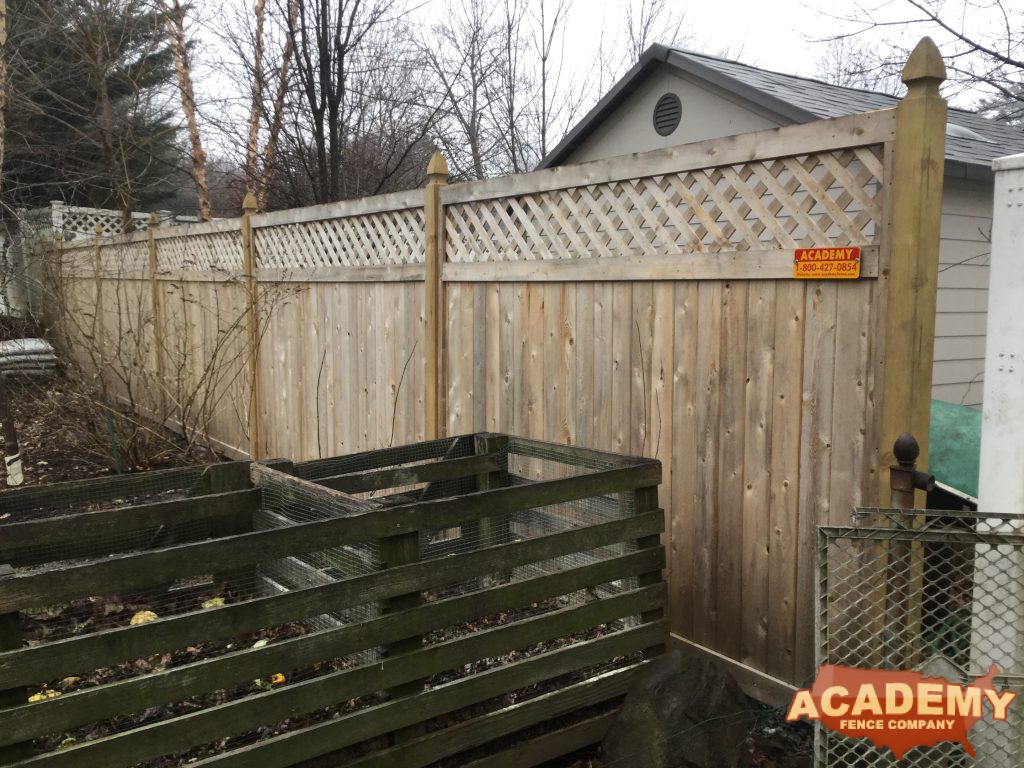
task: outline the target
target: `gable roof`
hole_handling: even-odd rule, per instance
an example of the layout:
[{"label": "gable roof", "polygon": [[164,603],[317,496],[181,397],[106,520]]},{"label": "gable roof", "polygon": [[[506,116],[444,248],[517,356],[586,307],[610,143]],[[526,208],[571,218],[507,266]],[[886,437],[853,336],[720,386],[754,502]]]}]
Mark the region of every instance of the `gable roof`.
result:
[{"label": "gable roof", "polygon": [[[563,139],[537,166],[543,168],[562,164],[578,146],[658,68],[667,66],[688,77],[721,89],[778,116],[781,123],[801,123],[894,107],[900,102],[898,98],[882,93],[833,85],[815,79],[774,72],[711,56],[674,49],[656,43],[646,50],[638,62]],[[990,172],[992,160],[998,157],[1024,152],[1024,131],[966,110],[950,107],[947,128],[947,173],[960,171],[971,176]]]}]

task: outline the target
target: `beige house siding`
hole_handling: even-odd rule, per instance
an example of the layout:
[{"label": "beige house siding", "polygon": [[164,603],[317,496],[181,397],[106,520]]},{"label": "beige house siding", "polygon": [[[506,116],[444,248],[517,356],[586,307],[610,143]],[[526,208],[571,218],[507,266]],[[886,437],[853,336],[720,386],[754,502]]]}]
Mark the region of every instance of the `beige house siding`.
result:
[{"label": "beige house siding", "polygon": [[938,285],[933,395],[936,399],[980,407],[982,399],[989,272],[990,237],[992,220],[993,191],[991,181],[966,180],[947,176],[945,180]]},{"label": "beige house siding", "polygon": [[[713,138],[767,129],[791,123],[779,116],[761,112],[732,101],[722,94],[693,83],[673,72],[661,72],[654,74],[598,127],[568,159],[565,164],[577,163],[663,148]],[[667,136],[659,136],[653,125],[653,112],[658,99],[667,92],[676,93],[682,104],[682,119],[675,131]]]}]

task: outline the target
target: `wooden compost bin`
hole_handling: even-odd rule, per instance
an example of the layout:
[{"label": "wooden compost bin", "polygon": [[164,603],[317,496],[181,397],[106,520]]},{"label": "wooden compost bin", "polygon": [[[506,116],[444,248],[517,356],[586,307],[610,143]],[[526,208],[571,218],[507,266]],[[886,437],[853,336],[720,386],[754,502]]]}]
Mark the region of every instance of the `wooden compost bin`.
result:
[{"label": "wooden compost bin", "polygon": [[666,645],[663,515],[657,504],[660,462],[487,433],[307,462],[238,462],[0,492],[0,618],[0,764],[49,767],[323,765],[357,766],[534,765],[601,739],[635,672]]}]

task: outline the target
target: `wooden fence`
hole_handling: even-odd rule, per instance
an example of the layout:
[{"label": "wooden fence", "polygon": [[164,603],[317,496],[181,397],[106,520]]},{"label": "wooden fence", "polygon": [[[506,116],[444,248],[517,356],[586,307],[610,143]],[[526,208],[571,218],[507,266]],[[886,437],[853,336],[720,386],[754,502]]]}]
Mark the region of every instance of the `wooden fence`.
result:
[{"label": "wooden fence", "polygon": [[[141,306],[156,307],[133,332],[156,335],[154,369],[190,377],[224,337],[235,367],[217,379],[224,393],[203,428],[215,442],[241,455],[315,457],[477,430],[503,431],[558,442],[657,457],[665,463],[672,632],[777,682],[801,685],[812,672],[814,526],[847,521],[851,507],[882,501],[889,446],[902,430],[927,435],[945,113],[938,91],[942,64],[921,47],[908,64],[909,95],[897,108],[517,176],[447,186],[443,159],[434,157],[428,189],[151,233],[146,236],[62,252],[63,264],[84,263],[65,281],[89,302],[124,285],[128,263],[135,270]],[[795,247],[861,247],[861,277],[842,281],[792,279]],[[220,327],[210,308],[228,305],[251,318],[250,327]],[[193,297],[175,311],[171,294]],[[110,263],[117,277],[94,276]]]},{"label": "wooden fence", "polygon": [[[0,576],[0,764],[113,768],[157,764],[166,755],[200,766],[292,766],[329,754],[330,765],[422,767],[566,715],[555,729],[505,755],[514,740],[474,754],[459,764],[532,766],[600,740],[638,668],[666,645],[663,512],[656,504],[661,464],[498,435],[469,435],[365,454],[300,463],[230,464],[50,486],[45,497],[31,489],[0,494],[0,510],[24,521],[0,523],[0,561],[15,566]],[[282,588],[279,574],[296,562],[316,577]],[[419,549],[418,540],[448,530],[447,549]],[[539,482],[509,470],[520,462],[544,468]],[[171,547],[153,542],[171,527],[177,532]],[[546,532],[531,523],[539,515],[554,527]],[[377,552],[371,559],[351,556],[356,551]]]}]

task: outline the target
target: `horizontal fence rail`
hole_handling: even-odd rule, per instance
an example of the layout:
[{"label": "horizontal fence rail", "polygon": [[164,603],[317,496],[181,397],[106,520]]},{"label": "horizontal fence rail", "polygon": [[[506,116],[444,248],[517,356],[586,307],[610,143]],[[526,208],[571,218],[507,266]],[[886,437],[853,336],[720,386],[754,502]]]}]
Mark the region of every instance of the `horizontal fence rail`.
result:
[{"label": "horizontal fence rail", "polygon": [[[238,463],[84,483],[61,489],[29,501],[23,490],[0,495],[0,511],[35,509],[31,520],[0,525],[3,556],[14,566],[0,580],[0,654],[0,764],[110,768],[149,764],[173,755],[190,765],[289,765],[331,753],[345,764],[385,765],[405,754],[410,765],[424,765],[545,721],[604,704],[605,715],[566,721],[566,742],[540,741],[537,763],[602,737],[607,718],[645,658],[665,647],[664,514],[657,506],[658,462],[484,434],[309,462]],[[53,534],[77,525],[84,538]],[[178,498],[154,501],[168,489]]]}]

